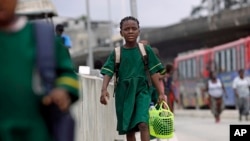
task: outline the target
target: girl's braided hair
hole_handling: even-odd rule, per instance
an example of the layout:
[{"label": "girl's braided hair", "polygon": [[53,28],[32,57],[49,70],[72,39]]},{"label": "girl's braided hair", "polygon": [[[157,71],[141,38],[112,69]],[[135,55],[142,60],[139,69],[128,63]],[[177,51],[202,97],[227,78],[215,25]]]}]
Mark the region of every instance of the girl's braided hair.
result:
[{"label": "girl's braided hair", "polygon": [[138,19],[132,16],[128,16],[124,18],[123,18],[120,23],[120,29],[122,29],[123,24],[125,21],[132,20],[136,22],[137,22],[139,28],[140,28]]}]

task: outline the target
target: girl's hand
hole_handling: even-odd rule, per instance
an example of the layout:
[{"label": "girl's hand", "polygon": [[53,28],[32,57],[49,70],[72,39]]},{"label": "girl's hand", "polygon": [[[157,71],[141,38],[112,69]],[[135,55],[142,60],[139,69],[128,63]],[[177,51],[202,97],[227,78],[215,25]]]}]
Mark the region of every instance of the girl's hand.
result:
[{"label": "girl's hand", "polygon": [[100,103],[106,105],[107,105],[109,97],[109,94],[107,90],[102,90],[100,98]]},{"label": "girl's hand", "polygon": [[165,102],[167,102],[167,96],[164,94],[160,94],[158,98],[158,102],[160,103],[164,101]]},{"label": "girl's hand", "polygon": [[53,103],[54,104],[58,106],[58,108],[62,111],[68,111],[71,103],[71,101],[70,97],[68,93],[65,89],[60,88],[56,88],[52,90],[48,95],[44,97],[42,102],[43,102],[44,105],[49,105]]},{"label": "girl's hand", "polygon": [[[166,104],[167,102],[167,96],[164,94],[160,94],[158,98],[158,104],[160,104],[164,101]],[[163,104],[163,108],[166,109],[167,108],[165,104]]]}]

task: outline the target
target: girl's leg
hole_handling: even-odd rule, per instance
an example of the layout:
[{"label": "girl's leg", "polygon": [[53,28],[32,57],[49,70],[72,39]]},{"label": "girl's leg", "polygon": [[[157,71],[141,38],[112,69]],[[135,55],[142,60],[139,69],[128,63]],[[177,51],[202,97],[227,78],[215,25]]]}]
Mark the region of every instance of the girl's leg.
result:
[{"label": "girl's leg", "polygon": [[135,134],[135,132],[131,132],[126,134],[127,141],[136,141]]},{"label": "girl's leg", "polygon": [[139,123],[138,127],[139,127],[140,132],[141,136],[141,141],[150,141],[149,129],[147,124],[145,123]]}]

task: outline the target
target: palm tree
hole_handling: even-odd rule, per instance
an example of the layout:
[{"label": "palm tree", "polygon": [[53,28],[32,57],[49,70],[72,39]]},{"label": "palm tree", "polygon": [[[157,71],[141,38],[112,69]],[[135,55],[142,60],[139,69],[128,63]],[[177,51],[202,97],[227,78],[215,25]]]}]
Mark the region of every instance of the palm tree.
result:
[{"label": "palm tree", "polygon": [[203,5],[209,0],[202,0],[200,4],[200,5],[193,7],[191,12],[191,16],[193,17],[197,15],[200,15],[203,10],[206,10],[206,6]]},{"label": "palm tree", "polygon": [[[211,14],[213,14],[222,11],[220,10],[228,9],[232,9],[232,7],[237,6],[242,7],[244,5],[249,4],[249,0],[201,0],[201,3],[197,6],[193,7],[191,13],[189,14],[193,17],[198,15],[198,16],[200,15],[202,11],[206,10]],[[210,4],[212,5],[209,5],[209,3],[210,1],[211,2]]]},{"label": "palm tree", "polygon": [[234,6],[240,3],[238,2],[240,1],[234,0],[224,0],[224,8],[226,9],[230,9]]},{"label": "palm tree", "polygon": [[201,12],[205,10],[212,14],[219,12],[221,9],[220,5],[221,5],[222,0],[201,0],[201,1],[200,5],[197,6],[193,8],[191,12],[191,16],[193,16],[201,14]]}]

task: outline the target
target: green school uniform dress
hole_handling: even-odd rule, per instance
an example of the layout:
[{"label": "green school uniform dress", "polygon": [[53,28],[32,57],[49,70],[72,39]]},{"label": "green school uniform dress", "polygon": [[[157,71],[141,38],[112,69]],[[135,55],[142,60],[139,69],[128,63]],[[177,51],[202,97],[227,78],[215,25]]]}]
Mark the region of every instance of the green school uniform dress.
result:
[{"label": "green school uniform dress", "polygon": [[[119,78],[116,89],[115,94],[115,101],[117,120],[117,130],[120,135],[125,134],[131,131],[138,131],[137,125],[142,122],[147,123],[149,118],[148,111],[151,99],[151,95],[149,89],[146,73],[144,67],[142,56],[138,46],[131,48],[127,48],[121,47],[121,56],[120,65],[118,73],[119,73]],[[149,70],[151,75],[164,69],[158,58],[155,55],[150,46],[145,46],[146,51],[148,56],[149,66]],[[114,58],[115,58],[113,50],[100,72],[104,75],[107,75],[111,77],[114,75],[114,68],[115,63]]]},{"label": "green school uniform dress", "polygon": [[[51,139],[40,111],[41,99],[41,95],[35,92],[33,85],[34,85],[33,80],[35,65],[35,51],[36,47],[33,32],[33,26],[31,23],[27,23],[20,30],[13,32],[0,31],[0,66],[1,64],[0,75],[1,80],[0,83],[0,141],[51,141]],[[55,42],[56,46],[56,63],[57,75],[56,86],[66,89],[71,95],[73,102],[77,100],[78,96],[78,80],[77,76],[73,70],[73,65],[69,56],[67,48],[63,47],[60,42]]]}]

